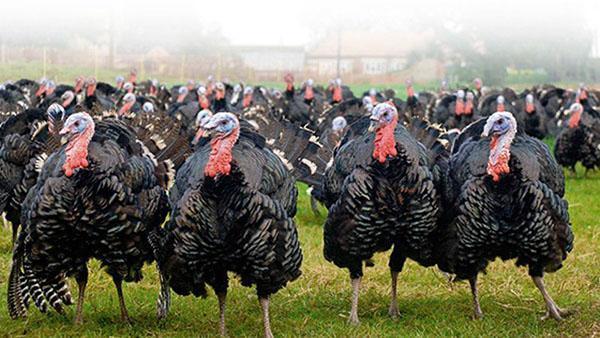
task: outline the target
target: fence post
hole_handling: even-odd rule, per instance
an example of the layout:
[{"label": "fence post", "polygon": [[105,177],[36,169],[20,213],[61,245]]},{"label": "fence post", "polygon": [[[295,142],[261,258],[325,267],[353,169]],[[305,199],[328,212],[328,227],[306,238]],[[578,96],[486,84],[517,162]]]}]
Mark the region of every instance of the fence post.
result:
[{"label": "fence post", "polygon": [[47,75],[47,51],[45,46],[43,49],[43,77],[45,78]]},{"label": "fence post", "polygon": [[180,71],[180,82],[184,83],[184,72],[186,59],[186,55],[185,52],[182,56]]}]

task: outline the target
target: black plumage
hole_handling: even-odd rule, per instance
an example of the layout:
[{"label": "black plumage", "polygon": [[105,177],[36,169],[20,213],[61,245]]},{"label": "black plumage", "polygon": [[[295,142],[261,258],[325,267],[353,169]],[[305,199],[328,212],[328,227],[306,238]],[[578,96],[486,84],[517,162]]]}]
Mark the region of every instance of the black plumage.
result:
[{"label": "black plumage", "polygon": [[[63,130],[71,135],[69,143],[51,155],[44,165],[37,183],[29,192],[23,206],[22,219],[23,227],[14,250],[12,267],[9,282],[8,303],[10,315],[14,318],[27,315],[28,300],[32,300],[40,310],[45,311],[49,305],[59,312],[63,312],[63,305],[71,303],[70,296],[64,282],[65,276],[74,276],[78,283],[79,293],[76,322],[82,322],[82,307],[88,274],[87,263],[92,258],[99,259],[113,279],[119,296],[122,319],[129,320],[123,297],[121,285],[122,281],[139,281],[142,277],[141,269],[144,264],[153,260],[153,254],[148,239],[149,234],[158,230],[168,211],[168,204],[165,190],[158,183],[153,160],[145,155],[132,130],[118,120],[107,120],[96,123],[94,129],[92,119],[86,113],[78,113],[69,117]],[[79,142],[90,137],[87,157],[78,152],[84,148]]]},{"label": "black plumage", "polygon": [[[206,128],[216,134],[210,143],[204,143],[186,162],[178,172],[175,186],[169,191],[172,208],[170,221],[162,238],[157,238],[155,246],[164,283],[169,285],[176,293],[184,295],[193,294],[197,296],[206,295],[205,284],[210,285],[218,296],[221,306],[221,333],[225,332],[224,319],[225,297],[228,286],[227,271],[235,272],[241,279],[242,285],[248,286],[255,285],[263,310],[266,336],[270,335],[268,311],[268,300],[271,295],[299,276],[302,258],[296,229],[293,219],[296,212],[297,191],[294,180],[283,163],[266,145],[263,137],[248,129],[242,129],[236,142],[234,135],[240,124],[232,113],[221,113],[213,116]],[[224,142],[230,147],[231,160],[228,174],[219,171],[215,176],[208,173],[214,156],[221,156]],[[165,317],[169,301],[168,286],[161,292],[160,315]],[[226,131],[219,129],[224,121],[231,128]],[[217,146],[212,150],[212,141],[221,143]],[[226,164],[219,169],[226,170]]]},{"label": "black plumage", "polygon": [[[446,151],[437,139],[439,132],[417,118],[413,119],[410,133],[404,126],[394,124],[390,116],[398,117],[395,108],[388,104],[379,104],[373,111],[371,118],[377,129],[377,136],[369,131],[341,145],[334,158],[332,165],[325,174],[323,186],[326,206],[330,209],[324,228],[324,257],[338,266],[349,270],[353,286],[353,299],[350,320],[353,324],[358,322],[357,308],[360,279],[363,274],[362,261],[369,261],[374,253],[393,249],[389,263],[392,274],[393,293],[390,314],[395,317],[398,313],[395,295],[396,279],[406,259],[410,258],[426,266],[434,264],[433,236],[437,228],[441,210],[440,200],[441,194],[437,186],[445,173]],[[393,139],[395,144],[374,145],[376,139],[380,141],[381,133],[391,133],[386,136]],[[377,150],[387,151],[388,157],[378,157]],[[411,132],[419,135],[423,143],[419,142]]]},{"label": "black plumage", "polygon": [[600,113],[592,109],[585,111],[580,103],[574,103],[569,110],[569,118],[563,124],[557,137],[554,152],[555,157],[559,164],[574,171],[577,163],[581,163],[586,170],[592,170],[600,166]]},{"label": "black plumage", "polygon": [[477,318],[483,316],[478,302],[477,274],[484,271],[489,262],[497,258],[505,259],[516,259],[517,266],[528,266],[529,273],[544,296],[551,316],[558,319],[564,314],[554,303],[544,290],[542,277],[544,273],[558,270],[573,245],[573,235],[569,221],[567,203],[564,199],[564,177],[560,168],[552,157],[547,146],[540,141],[525,134],[510,113],[495,113],[491,117],[477,121],[465,129],[454,142],[449,168],[446,195],[448,226],[441,232],[439,250],[439,266],[444,271],[455,274],[460,279],[466,279],[470,281],[474,299],[474,313]]}]

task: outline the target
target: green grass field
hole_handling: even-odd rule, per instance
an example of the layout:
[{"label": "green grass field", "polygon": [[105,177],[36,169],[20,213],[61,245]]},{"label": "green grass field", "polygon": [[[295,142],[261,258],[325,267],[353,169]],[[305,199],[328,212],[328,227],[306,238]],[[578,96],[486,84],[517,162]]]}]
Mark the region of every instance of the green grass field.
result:
[{"label": "green grass field", "polygon": [[[546,283],[551,294],[561,307],[574,310],[575,314],[560,323],[539,320],[545,309],[541,296],[523,268],[517,269],[512,261],[491,263],[488,274],[480,277],[481,305],[486,317],[477,321],[471,320],[471,297],[467,282],[449,284],[435,268],[424,268],[409,262],[399,277],[398,297],[401,317],[394,321],[387,316],[390,288],[386,253],[376,255],[376,267],[365,270],[359,306],[360,327],[346,325],[351,293],[348,273],[325,261],[322,254],[322,226],[326,215],[315,216],[310,208],[305,186],[301,184],[297,221],[304,257],[302,276],[272,298],[271,315],[273,332],[277,336],[399,337],[440,336],[599,336],[600,330],[600,171],[583,178],[583,170],[576,176],[568,173],[566,185],[571,218],[576,236],[574,249],[560,271],[547,276]],[[158,278],[154,266],[146,266],[144,280],[137,284],[127,284],[124,289],[127,305],[134,323],[130,325],[120,322],[117,296],[110,278],[104,273],[96,262],[92,262],[84,312],[84,325],[73,326],[74,307],[69,308],[66,317],[55,313],[43,314],[32,308],[26,320],[10,320],[6,308],[6,286],[11,256],[10,230],[0,228],[0,336],[214,336],[218,334],[218,309],[216,297],[211,292],[207,299],[174,296],[169,319],[158,323],[155,316],[155,303],[158,290]],[[233,278],[228,297],[227,322],[230,336],[262,336],[261,312],[253,289],[241,287]],[[365,85],[354,89],[359,92],[370,86]],[[76,286],[72,282],[71,289],[76,294]]]},{"label": "green grass field", "polygon": [[[567,260],[564,268],[546,278],[550,292],[560,306],[574,310],[575,314],[560,323],[538,320],[544,310],[544,303],[524,269],[517,269],[512,262],[494,262],[486,275],[480,277],[481,302],[485,317],[477,322],[471,319],[471,298],[467,283],[449,284],[435,268],[422,268],[414,263],[407,264],[399,279],[399,304],[402,315],[397,321],[387,316],[390,288],[386,254],[376,255],[376,266],[366,270],[361,294],[359,311],[361,326],[353,327],[346,324],[350,302],[350,289],[348,273],[325,261],[322,255],[322,227],[324,216],[316,217],[310,209],[305,186],[301,185],[297,222],[304,254],[303,275],[273,297],[271,312],[274,334],[278,336],[411,336],[595,336],[600,332],[600,173],[589,174],[585,179],[581,173],[576,177],[568,175],[566,185],[571,217],[576,235],[575,248]],[[4,228],[0,232],[0,309],[0,335],[9,336],[29,335],[38,336],[217,336],[218,309],[216,298],[212,293],[207,299],[174,296],[170,318],[161,323],[155,320],[155,302],[158,290],[158,280],[154,265],[145,268],[145,278],[141,283],[125,285],[126,302],[134,322],[131,326],[120,322],[117,298],[112,282],[95,261],[91,265],[91,274],[84,311],[84,325],[73,326],[74,308],[69,308],[66,317],[53,313],[45,315],[32,308],[29,319],[13,321],[9,318],[6,309],[6,284],[11,254],[10,232]],[[257,336],[263,334],[260,309],[253,289],[245,288],[233,281],[228,298],[227,322],[230,336]],[[77,286],[70,284],[74,294]]]}]

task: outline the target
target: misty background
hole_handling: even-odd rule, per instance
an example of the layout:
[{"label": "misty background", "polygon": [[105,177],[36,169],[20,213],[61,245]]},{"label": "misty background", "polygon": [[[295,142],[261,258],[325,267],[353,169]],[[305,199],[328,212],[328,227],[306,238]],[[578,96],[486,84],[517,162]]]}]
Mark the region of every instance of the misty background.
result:
[{"label": "misty background", "polygon": [[600,83],[600,2],[591,0],[573,2],[557,1],[426,1],[412,2],[390,1],[324,1],[304,0],[300,2],[273,1],[215,2],[168,2],[155,0],[95,3],[64,0],[48,2],[26,0],[2,4],[3,10],[0,16],[0,79],[15,80],[22,74],[70,82],[74,73],[107,77],[136,68],[141,79],[154,77],[164,81],[181,82],[190,79],[204,79],[209,75],[238,82],[281,81],[283,74],[291,71],[299,79],[310,77],[323,82],[339,76],[347,83],[392,83],[410,79],[423,83],[438,83],[444,78],[451,84],[469,83],[478,76],[491,86],[515,83],[568,82]]}]

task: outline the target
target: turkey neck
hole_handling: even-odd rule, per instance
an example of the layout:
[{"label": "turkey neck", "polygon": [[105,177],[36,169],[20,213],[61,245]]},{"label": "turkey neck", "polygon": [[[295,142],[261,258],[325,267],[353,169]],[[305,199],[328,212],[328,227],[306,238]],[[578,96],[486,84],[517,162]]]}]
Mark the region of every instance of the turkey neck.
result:
[{"label": "turkey neck", "polygon": [[465,105],[463,100],[459,98],[456,100],[455,109],[455,115],[459,116],[464,114],[465,112]]},{"label": "turkey neck", "polygon": [[530,114],[531,114],[535,111],[535,107],[533,103],[528,103],[530,102],[526,103],[526,107],[525,111]]},{"label": "turkey neck", "polygon": [[493,135],[490,144],[490,153],[487,168],[487,173],[492,176],[493,182],[499,182],[501,174],[507,174],[511,171],[508,164],[510,159],[510,147],[515,135],[515,130],[509,130],[508,132],[502,135]]},{"label": "turkey neck", "polygon": [[87,159],[88,153],[88,146],[94,134],[94,126],[90,125],[80,134],[70,140],[66,147],[66,159],[63,168],[66,176],[69,177],[73,175],[75,169],[83,168],[87,168],[89,164]]},{"label": "turkey neck", "polygon": [[205,168],[205,175],[209,177],[215,177],[218,175],[227,175],[231,172],[232,150],[239,137],[239,126],[226,136],[217,137],[213,138],[210,143],[211,145],[211,151],[208,162]]},{"label": "turkey neck", "polygon": [[252,100],[252,94],[245,94],[243,100],[243,107],[246,108],[249,106]]},{"label": "turkey neck", "polygon": [[473,110],[473,101],[471,100],[467,100],[466,105],[465,103],[464,114],[467,115],[471,115]]},{"label": "turkey neck", "polygon": [[397,123],[397,116],[392,121],[386,125],[377,129],[375,137],[374,144],[373,158],[381,163],[385,162],[388,156],[392,156],[393,157],[397,155],[396,145],[395,138],[395,130]]},{"label": "turkey neck", "polygon": [[340,102],[342,99],[342,88],[340,87],[335,87],[333,90],[333,100],[337,102]]},{"label": "turkey neck", "polygon": [[124,105],[123,105],[119,111],[119,115],[122,115],[128,113],[129,111],[133,106],[135,102],[135,101],[133,102],[128,102]]},{"label": "turkey neck", "polygon": [[569,125],[568,123],[569,128],[574,128],[578,127],[581,117],[582,112],[578,110],[579,111],[575,111],[569,120]]}]

